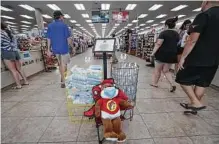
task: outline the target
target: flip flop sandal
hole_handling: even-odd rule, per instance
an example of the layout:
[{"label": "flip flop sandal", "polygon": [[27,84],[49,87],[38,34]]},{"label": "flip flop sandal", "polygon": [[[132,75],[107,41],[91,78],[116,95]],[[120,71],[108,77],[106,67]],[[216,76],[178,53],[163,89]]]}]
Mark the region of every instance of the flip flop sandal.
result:
[{"label": "flip flop sandal", "polygon": [[29,83],[25,83],[22,85],[29,85]]},{"label": "flip flop sandal", "polygon": [[172,86],[172,90],[171,88],[170,92],[175,92],[176,90],[176,86]]},{"label": "flip flop sandal", "polygon": [[193,110],[189,111],[184,111],[184,114],[187,115],[191,114],[196,115],[197,115],[198,112]]},{"label": "flip flop sandal", "polygon": [[156,85],[150,84],[150,86],[157,88],[159,87]]},{"label": "flip flop sandal", "polygon": [[189,106],[188,108],[192,110],[193,111],[199,111],[207,108],[206,107],[206,106],[197,107]]},{"label": "flip flop sandal", "polygon": [[180,107],[181,106],[186,109],[189,109],[189,104],[187,103],[180,103]]},{"label": "flip flop sandal", "polygon": [[20,86],[14,86],[16,87],[12,87],[12,89],[22,89],[22,86],[18,87]]}]

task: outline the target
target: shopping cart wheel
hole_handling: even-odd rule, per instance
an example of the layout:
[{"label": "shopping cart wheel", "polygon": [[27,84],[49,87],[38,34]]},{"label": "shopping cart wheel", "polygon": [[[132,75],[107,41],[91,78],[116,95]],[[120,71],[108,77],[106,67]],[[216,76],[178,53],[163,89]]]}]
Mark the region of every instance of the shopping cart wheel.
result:
[{"label": "shopping cart wheel", "polygon": [[133,120],[134,108],[130,110],[130,121],[132,121]]}]

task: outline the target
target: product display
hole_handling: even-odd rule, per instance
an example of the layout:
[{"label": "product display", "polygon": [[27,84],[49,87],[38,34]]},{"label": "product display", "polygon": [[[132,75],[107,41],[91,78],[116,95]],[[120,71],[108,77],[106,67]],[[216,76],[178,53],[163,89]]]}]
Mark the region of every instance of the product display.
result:
[{"label": "product display", "polygon": [[73,104],[91,104],[94,102],[93,99],[91,89],[92,91],[92,87],[98,84],[102,81],[103,77],[102,75],[103,73],[100,66],[91,66],[90,67],[86,69],[75,66],[76,67],[71,68],[70,74],[69,75],[66,79],[66,86],[68,93],[68,97],[72,99]]}]

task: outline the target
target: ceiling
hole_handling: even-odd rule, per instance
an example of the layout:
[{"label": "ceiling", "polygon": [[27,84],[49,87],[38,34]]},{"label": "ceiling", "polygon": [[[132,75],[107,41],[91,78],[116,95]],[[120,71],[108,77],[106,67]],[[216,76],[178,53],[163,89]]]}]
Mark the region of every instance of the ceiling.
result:
[{"label": "ceiling", "polygon": [[[92,1],[35,1],[2,1],[1,4],[3,6],[11,9],[14,11],[10,12],[1,11],[1,15],[5,15],[10,16],[16,18],[13,20],[7,20],[12,22],[17,23],[18,28],[19,32],[22,24],[21,21],[29,21],[33,24],[29,24],[32,29],[36,23],[35,19],[31,20],[25,19],[19,15],[27,15],[35,17],[34,11],[29,11],[17,5],[26,4],[32,7],[41,9],[42,14],[47,14],[52,16],[53,10],[48,7],[47,4],[55,4],[61,9],[63,13],[71,16],[71,19],[65,19],[65,21],[69,26],[73,26],[73,28],[79,30],[83,32],[79,27],[75,26],[75,24],[71,23],[70,20],[76,20],[78,24],[85,28],[91,35],[96,36],[96,35],[86,21],[86,20],[90,18],[83,18],[81,14],[88,13],[91,20],[91,10],[99,10],[101,3],[105,3],[110,4],[110,23],[106,25],[105,35],[106,37],[115,25],[116,24],[112,20],[112,11],[118,10],[124,10],[128,4],[137,4],[134,10],[129,11],[129,22],[122,23],[117,27],[113,33],[115,33],[121,30],[135,19],[141,14],[148,14],[148,16],[142,19],[139,19],[138,23],[132,23],[134,24],[128,28],[134,28],[138,25],[145,23],[146,25],[138,29],[145,29],[145,28],[154,24],[161,24],[160,22],[167,19],[167,18],[172,17],[179,15],[187,15],[183,18],[194,16],[199,12],[195,12],[192,10],[199,8],[202,2],[198,1],[101,1],[96,2]],[[156,11],[149,11],[148,9],[155,4],[160,4],[164,5]],[[77,10],[74,4],[79,3],[83,3],[86,10],[82,11]],[[96,30],[99,35],[102,36],[102,24],[94,24]],[[171,11],[171,9],[184,4],[189,6],[179,11]],[[167,16],[158,20],[156,17],[161,14],[167,14]],[[45,19],[44,17],[44,21],[48,23],[52,21],[52,19]],[[149,20],[154,20],[154,23],[147,23],[145,22]],[[7,19],[4,18],[0,18],[4,21]]]}]

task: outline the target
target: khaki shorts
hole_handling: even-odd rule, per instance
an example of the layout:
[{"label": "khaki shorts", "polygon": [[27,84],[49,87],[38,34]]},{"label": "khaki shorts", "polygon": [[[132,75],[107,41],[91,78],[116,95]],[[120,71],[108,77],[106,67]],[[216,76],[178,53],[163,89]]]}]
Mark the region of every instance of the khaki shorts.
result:
[{"label": "khaki shorts", "polygon": [[66,65],[70,62],[70,55],[68,54],[56,54],[56,56],[60,65],[63,65],[61,64]]}]

